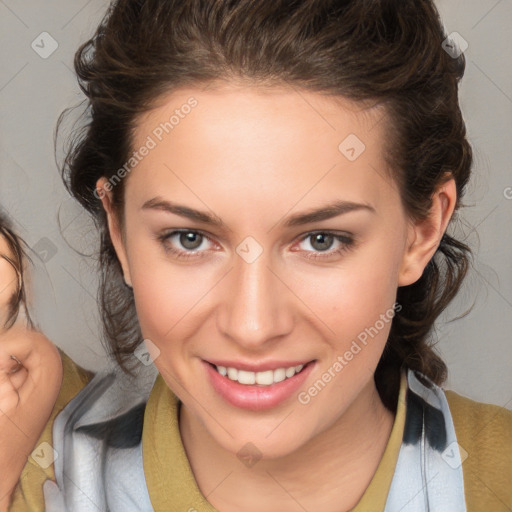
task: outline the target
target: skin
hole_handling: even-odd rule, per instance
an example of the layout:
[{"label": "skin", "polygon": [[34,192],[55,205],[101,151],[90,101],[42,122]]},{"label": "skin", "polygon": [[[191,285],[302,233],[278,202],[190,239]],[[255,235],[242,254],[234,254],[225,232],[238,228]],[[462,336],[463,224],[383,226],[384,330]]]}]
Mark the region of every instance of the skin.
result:
[{"label": "skin", "polygon": [[[18,481],[22,471],[50,416],[57,398],[62,381],[62,364],[59,352],[50,340],[41,333],[27,328],[24,315],[20,311],[15,324],[7,330],[0,328],[0,464],[3,472],[0,481],[0,511],[7,510],[12,492]],[[0,317],[3,323],[7,317],[9,299],[17,292],[17,274],[11,263],[0,257]],[[14,259],[12,251],[4,238],[0,235],[0,253]],[[10,373],[17,365],[10,355],[16,356],[24,365],[15,373]]]},{"label": "skin", "polygon": [[[107,215],[110,233],[128,285],[132,285],[142,332],[161,351],[154,363],[173,392],[181,399],[180,432],[198,486],[211,504],[222,512],[276,510],[284,512],[301,510],[346,511],[356,505],[371,481],[389,438],[395,416],[381,403],[373,377],[389,333],[390,321],[308,405],[299,404],[296,394],[272,409],[256,412],[233,407],[216,394],[208,380],[201,361],[215,358],[257,362],[271,360],[316,360],[316,365],[301,390],[307,390],[348,349],[355,338],[394,305],[397,288],[415,282],[435,252],[453,212],[456,198],[455,181],[448,181],[434,193],[430,217],[414,224],[404,212],[395,183],[387,177],[383,153],[387,127],[378,108],[364,110],[343,98],[328,98],[317,93],[284,88],[259,89],[230,83],[207,89],[181,89],[161,99],[158,106],[138,120],[133,148],[139,148],[155,128],[193,95],[199,104],[136,165],[125,179],[124,225],[112,211],[112,193],[103,177],[96,184]],[[340,199],[373,206],[375,213],[361,210],[291,228],[283,226],[285,218]],[[217,215],[228,226],[225,230],[163,211],[141,209],[142,205],[155,196]],[[339,254],[333,253],[344,244],[335,239],[324,249],[307,234],[320,230],[352,235],[357,243]],[[199,239],[194,249],[187,249],[176,235],[162,243],[157,236],[182,229],[199,230],[211,239]],[[355,134],[367,147],[352,163],[337,148],[349,134]],[[264,251],[253,263],[247,263],[235,250],[248,235],[254,238]],[[262,453],[262,459],[249,469],[235,455],[249,441]],[[165,251],[165,247],[203,254],[186,260]],[[308,254],[332,254],[324,259],[307,259]]]}]

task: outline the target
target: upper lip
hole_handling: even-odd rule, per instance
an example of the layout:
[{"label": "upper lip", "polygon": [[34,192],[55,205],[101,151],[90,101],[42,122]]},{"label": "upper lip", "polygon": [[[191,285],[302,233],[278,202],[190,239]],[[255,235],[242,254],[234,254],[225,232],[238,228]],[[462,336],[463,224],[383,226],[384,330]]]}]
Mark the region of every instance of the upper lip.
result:
[{"label": "upper lip", "polygon": [[291,361],[293,360],[283,361],[271,361],[256,363],[228,360],[210,360],[205,361],[216,366],[230,367],[245,371],[258,372],[273,370],[281,368],[288,368],[300,365],[305,365],[313,360]]}]

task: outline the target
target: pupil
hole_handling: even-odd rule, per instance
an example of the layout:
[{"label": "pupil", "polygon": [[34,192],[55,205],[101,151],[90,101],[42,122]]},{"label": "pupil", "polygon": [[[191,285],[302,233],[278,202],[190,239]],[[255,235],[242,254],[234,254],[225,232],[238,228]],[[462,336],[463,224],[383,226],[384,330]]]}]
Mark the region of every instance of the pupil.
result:
[{"label": "pupil", "polygon": [[180,241],[183,245],[183,246],[189,249],[193,249],[197,248],[200,244],[193,240],[196,236],[199,240],[199,235],[196,233],[185,233],[181,235],[181,237]]},{"label": "pupil", "polygon": [[322,245],[322,243],[327,245],[327,247],[320,247],[317,249],[321,250],[325,250],[329,248],[331,244],[324,242],[327,240],[328,242],[332,242],[332,235],[316,234],[318,235],[314,235],[314,239],[315,243],[319,240]]}]

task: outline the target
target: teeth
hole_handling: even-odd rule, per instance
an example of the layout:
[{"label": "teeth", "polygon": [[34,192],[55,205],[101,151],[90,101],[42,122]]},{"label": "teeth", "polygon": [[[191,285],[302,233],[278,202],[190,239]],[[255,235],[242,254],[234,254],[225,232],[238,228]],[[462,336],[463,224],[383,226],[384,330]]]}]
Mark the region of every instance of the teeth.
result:
[{"label": "teeth", "polygon": [[285,372],[286,377],[288,378],[292,377],[295,373],[295,367],[289,367],[291,368],[287,368]]},{"label": "teeth", "polygon": [[280,368],[273,371],[273,381],[276,382],[280,382],[286,379],[286,373],[284,368]]},{"label": "teeth", "polygon": [[216,366],[217,371],[223,376],[227,376],[230,380],[237,381],[242,384],[249,385],[258,384],[264,386],[269,386],[291,377],[303,369],[304,365],[298,365],[294,367],[282,368],[258,372],[245,371],[230,367]]},{"label": "teeth", "polygon": [[274,381],[274,372],[271,370],[267,370],[269,371],[257,372],[255,375],[255,380],[257,384],[264,385],[271,385]]},{"label": "teeth", "polygon": [[238,370],[238,379],[237,379],[239,383],[244,384],[250,385],[255,384],[256,380],[256,376],[254,372],[246,371],[242,370]]}]

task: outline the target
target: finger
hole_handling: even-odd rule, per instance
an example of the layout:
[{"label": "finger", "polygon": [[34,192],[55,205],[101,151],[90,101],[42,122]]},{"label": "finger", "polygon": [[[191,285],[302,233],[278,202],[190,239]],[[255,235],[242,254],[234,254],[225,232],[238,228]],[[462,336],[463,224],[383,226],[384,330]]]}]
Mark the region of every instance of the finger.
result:
[{"label": "finger", "polygon": [[4,414],[9,416],[10,412],[15,410],[19,404],[20,398],[19,394],[16,387],[9,377],[5,372],[0,371],[0,414]]},{"label": "finger", "polygon": [[[0,372],[8,375],[15,386],[24,395],[33,392],[35,383],[45,386],[47,382],[52,383],[57,380],[61,369],[61,362],[58,350],[49,339],[39,332],[18,327],[14,327],[0,336]],[[11,373],[15,368],[19,368],[17,372]],[[31,378],[27,381],[27,374]],[[22,366],[18,365],[18,360]]]},{"label": "finger", "polygon": [[14,326],[7,331],[0,333],[0,370],[9,371],[12,367],[13,360],[10,356],[14,356],[25,366],[32,361],[29,360],[32,352],[42,349],[42,345],[38,347],[38,336],[34,336],[34,332],[17,326]]},{"label": "finger", "polygon": [[[62,361],[57,347],[41,333],[33,333],[35,349],[31,350],[24,362],[24,365],[28,373],[24,382],[21,376],[19,378],[23,385],[18,388],[22,402],[33,394],[40,395],[42,400],[46,400],[46,396],[52,396],[56,399],[62,382],[63,374]],[[16,379],[18,374],[17,373],[10,376]]]}]

